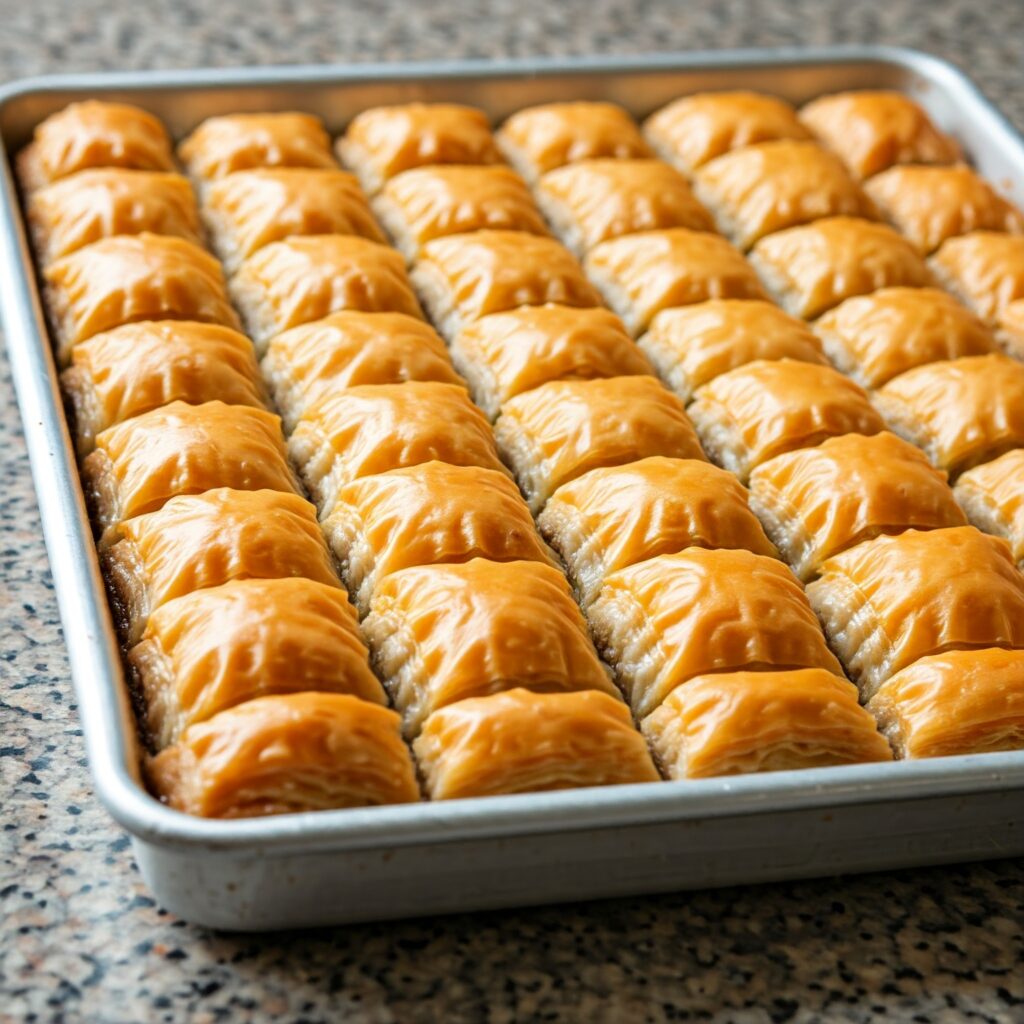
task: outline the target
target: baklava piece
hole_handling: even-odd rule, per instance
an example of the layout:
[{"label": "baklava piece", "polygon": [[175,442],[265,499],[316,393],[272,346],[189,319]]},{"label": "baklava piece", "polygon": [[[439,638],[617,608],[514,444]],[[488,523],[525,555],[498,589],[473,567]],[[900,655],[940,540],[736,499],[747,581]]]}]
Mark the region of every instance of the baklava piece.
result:
[{"label": "baklava piece", "polygon": [[918,287],[933,284],[931,274],[914,246],[890,227],[862,219],[846,217],[831,217],[798,227],[790,228],[763,239],[754,246],[750,258],[768,289],[782,306],[793,315],[812,319],[826,312],[846,299],[892,286]]},{"label": "baklava piece", "polygon": [[563,558],[584,609],[596,599],[607,575],[659,555],[677,553],[691,547],[745,549],[767,557],[778,554],[748,505],[748,493],[731,473],[702,461],[654,456],[621,466],[594,469],[557,489],[538,518],[539,530]]},{"label": "baklava piece", "polygon": [[532,511],[539,512],[555,490],[591,469],[621,465],[655,455],[686,459],[705,459],[697,437],[680,401],[651,376],[632,376],[596,380],[551,382],[508,401],[493,430],[500,450],[515,472]]},{"label": "baklava piece", "polygon": [[1024,360],[1024,298],[1009,303],[1003,308],[998,317],[996,335],[997,341],[1006,353],[1020,360]]},{"label": "baklava piece", "polygon": [[407,735],[417,735],[426,719],[439,709],[463,700],[520,688],[543,693],[595,690],[617,697],[617,691],[593,648],[586,624],[561,571],[536,561],[496,562],[476,559],[460,564],[422,566],[400,570],[382,580],[363,625],[379,673],[404,721]]},{"label": "baklava piece", "polygon": [[700,676],[675,689],[641,727],[665,775],[672,780],[799,769],[892,760],[890,747],[878,731],[873,716],[858,704],[857,689],[847,681],[821,669],[812,668],[794,671],[720,673]]},{"label": "baklava piece", "polygon": [[999,646],[1024,648],[1024,578],[1014,565],[1007,542],[984,534],[970,525],[929,531],[909,530],[897,536],[880,536],[827,559],[820,568],[820,578],[809,585],[806,592],[844,666],[859,686],[863,700],[869,700],[887,678],[921,658],[950,650]]},{"label": "baklava piece", "polygon": [[870,436],[851,434],[828,439],[819,446],[776,456],[753,471],[750,481],[750,503],[787,562],[802,580],[813,578],[822,562],[846,549],[880,534],[894,534],[910,528],[922,530],[965,525],[966,520],[947,484],[945,474],[933,468],[920,450],[887,431]]},{"label": "baklava piece", "polygon": [[842,676],[840,665],[828,647],[817,619],[796,577],[780,560],[737,549],[691,548],[678,553],[658,556],[608,575],[598,599],[589,607],[588,615],[597,645],[615,670],[619,682],[637,716],[642,719],[655,710],[674,688],[697,676],[714,672],[769,669],[820,668]]},{"label": "baklava piece", "polygon": [[1013,557],[1020,567],[1024,567],[1024,449],[1014,449],[994,460],[969,470],[961,475],[954,490],[956,499],[973,525],[986,532],[1004,538],[1010,543]]},{"label": "baklava piece", "polygon": [[627,707],[619,700],[600,692],[536,693],[517,688],[504,693],[461,701],[432,714],[413,746],[429,798],[436,800],[661,781],[643,738],[634,727]]},{"label": "baklava piece", "polygon": [[610,307],[622,317],[632,334],[637,335],[647,329],[655,315],[663,309],[699,303],[712,299],[763,299],[767,297],[753,269],[740,252],[724,239],[709,233],[678,228],[631,235],[602,243],[593,249],[586,260],[587,272],[601,290]]},{"label": "baklava piece", "polygon": [[941,284],[988,322],[997,323],[1005,308],[1015,301],[1024,299],[1024,236],[988,231],[977,231],[945,241],[930,261],[931,269]]},{"label": "baklava piece", "polygon": [[156,795],[173,809],[202,817],[231,819],[344,808],[418,802],[420,795],[410,754],[400,735],[398,714],[384,707],[346,694],[307,692],[263,697],[223,711],[206,721],[189,727],[178,742],[147,761],[147,775]]},{"label": "baklava piece", "polygon": [[719,376],[699,389],[688,411],[709,457],[746,481],[752,470],[774,456],[797,449],[815,447],[827,438],[850,433],[872,435],[886,428],[881,416],[872,406],[863,389],[830,367],[786,359],[775,361],[756,361]]}]

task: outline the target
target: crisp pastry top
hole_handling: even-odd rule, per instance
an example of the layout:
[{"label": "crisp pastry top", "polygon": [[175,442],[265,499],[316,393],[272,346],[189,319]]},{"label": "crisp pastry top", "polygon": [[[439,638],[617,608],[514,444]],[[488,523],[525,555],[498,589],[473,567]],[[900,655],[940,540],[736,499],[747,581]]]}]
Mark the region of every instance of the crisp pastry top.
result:
[{"label": "crisp pastry top", "polygon": [[273,113],[243,113],[207,118],[178,147],[178,156],[193,177],[206,181],[218,179],[237,171],[277,167],[316,168],[334,168],[336,164],[331,153],[329,137],[317,117],[301,112],[277,112]]},{"label": "crisp pastry top", "polygon": [[1019,359],[1024,359],[1024,297],[1007,304],[1000,312],[997,323],[997,339],[1007,353]]},{"label": "crisp pastry top", "polygon": [[558,168],[545,174],[538,183],[539,201],[549,209],[554,223],[565,227],[576,253],[583,253],[600,242],[637,232],[676,227],[714,231],[714,220],[696,198],[685,178],[669,164],[660,160],[603,158],[583,161]]},{"label": "crisp pastry top", "polygon": [[606,297],[635,335],[647,328],[656,313],[668,307],[688,305],[712,299],[765,299],[766,295],[753,269],[738,251],[724,239],[708,233],[679,228],[631,235],[602,243],[593,249],[587,258],[587,270],[606,288]]},{"label": "crisp pastry top", "polygon": [[178,742],[148,761],[147,777],[160,799],[176,810],[209,818],[239,818],[348,807],[416,802],[420,796],[409,751],[400,737],[398,714],[380,705],[346,694],[309,692],[261,697],[221,712],[207,721],[189,727]]},{"label": "crisp pastry top", "polygon": [[1021,749],[1024,745],[1024,650],[991,649],[947,652],[921,659],[892,677],[879,690],[868,705],[899,757],[915,758]]},{"label": "crisp pastry top", "polygon": [[100,239],[116,235],[133,235],[145,232],[179,237],[202,245],[202,233],[195,196],[187,179],[177,174],[112,168],[83,171],[38,190],[27,198],[27,216],[37,251],[43,266]]},{"label": "crisp pastry top", "polygon": [[858,177],[867,178],[895,164],[951,164],[960,160],[962,153],[956,141],[938,130],[920,105],[909,97],[894,91],[865,91],[839,93],[822,97],[807,104],[800,111],[801,120],[827,145],[838,153]]},{"label": "crisp pastry top", "polygon": [[819,316],[847,298],[890,286],[925,286],[933,283],[927,267],[913,245],[888,226],[857,218],[841,216],[826,218],[807,225],[791,228],[760,240],[752,251],[752,258],[770,289],[780,295],[784,306],[791,314],[811,319]]},{"label": "crisp pastry top", "polygon": [[695,94],[678,99],[651,115],[644,124],[644,132],[648,140],[665,158],[674,162],[687,174],[713,159],[730,151],[766,141],[788,139],[800,140],[809,138],[809,134],[789,104],[773,96],[745,91],[725,91]]},{"label": "crisp pastry top", "polygon": [[266,168],[234,173],[212,183],[205,197],[204,214],[214,231],[214,240],[230,271],[262,247],[290,236],[317,235],[354,235],[379,242],[385,241],[355,177],[338,169]]},{"label": "crisp pastry top", "polygon": [[567,164],[604,157],[622,159],[650,157],[650,151],[635,123],[624,109],[611,102],[554,102],[517,111],[506,120],[497,134],[497,142],[507,157],[528,180],[534,180],[542,174]]},{"label": "crisp pastry top", "polygon": [[90,100],[71,104],[47,118],[35,128],[32,142],[18,155],[17,168],[23,190],[30,192],[80,171],[103,167],[118,167],[151,171],[174,171],[174,164],[167,132],[158,118],[136,106],[97,100]]},{"label": "crisp pastry top", "polygon": [[968,166],[959,165],[947,167],[923,166],[896,166],[874,177],[866,186],[867,191],[888,220],[925,253],[934,252],[946,239],[978,230],[1002,231],[1020,234],[1024,231],[1024,214],[996,192],[989,183]]},{"label": "crisp pastry top", "polygon": [[1024,445],[1024,364],[1000,354],[990,354],[927,364],[908,371],[893,379],[877,392],[876,404],[893,428],[924,448],[935,465],[948,471],[953,478],[962,471],[994,457],[1011,448]]},{"label": "crisp pastry top", "polygon": [[664,309],[654,317],[648,330],[637,342],[653,361],[663,379],[687,402],[694,390],[723,373],[759,359],[774,360],[785,358],[820,364],[826,363],[819,340],[804,322],[790,316],[770,302],[752,300],[716,299],[680,308]]},{"label": "crisp pastry top", "polygon": [[753,470],[750,481],[752,504],[764,521],[773,520],[784,535],[798,576],[807,580],[825,559],[877,534],[900,532],[908,528],[927,529],[965,525],[966,520],[946,482],[945,474],[933,468],[919,449],[886,431],[870,436],[852,433],[830,438],[819,446],[779,455]]},{"label": "crisp pastry top", "polygon": [[836,366],[866,388],[877,388],[906,370],[935,361],[989,353],[995,348],[993,336],[981,321],[948,294],[933,288],[892,287],[848,299],[816,321],[814,328]]},{"label": "crisp pastry top", "polygon": [[1013,558],[1019,562],[1024,561],[1024,448],[1016,448],[991,461],[975,467],[962,474],[957,481],[955,495],[974,523],[983,530],[1005,537],[1011,543]]},{"label": "crisp pastry top", "polygon": [[747,249],[762,237],[783,229],[829,216],[844,215],[873,218],[876,214],[874,206],[837,156],[812,141],[779,140],[756,144],[727,153],[702,166],[695,174],[695,187],[700,200],[714,211],[723,230],[739,247]]},{"label": "crisp pastry top", "polygon": [[947,240],[929,262],[938,277],[953,293],[989,322],[997,321],[1004,308],[1014,300],[1024,299],[1024,236],[981,230]]}]

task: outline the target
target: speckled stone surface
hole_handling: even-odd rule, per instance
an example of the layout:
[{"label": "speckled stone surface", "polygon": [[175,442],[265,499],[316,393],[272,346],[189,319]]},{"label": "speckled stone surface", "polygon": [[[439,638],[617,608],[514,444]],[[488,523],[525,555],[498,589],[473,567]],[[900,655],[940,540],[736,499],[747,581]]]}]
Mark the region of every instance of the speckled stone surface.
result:
[{"label": "speckled stone surface", "polygon": [[[33,491],[5,361],[0,364],[0,995],[0,1022],[85,1021],[95,1024],[172,1021],[491,1021],[813,1021],[1024,1022],[1024,865],[1019,861],[430,920],[254,938],[216,935],[185,925],[153,904],[132,862],[127,840],[97,805],[88,775]],[[1024,127],[1024,2],[843,0],[760,3],[725,0],[695,4],[602,0],[358,4],[237,0],[122,3],[117,0],[0,0],[0,80],[45,71],[347,60],[641,51],[733,46],[885,41],[928,49],[965,67],[1018,125]]]}]

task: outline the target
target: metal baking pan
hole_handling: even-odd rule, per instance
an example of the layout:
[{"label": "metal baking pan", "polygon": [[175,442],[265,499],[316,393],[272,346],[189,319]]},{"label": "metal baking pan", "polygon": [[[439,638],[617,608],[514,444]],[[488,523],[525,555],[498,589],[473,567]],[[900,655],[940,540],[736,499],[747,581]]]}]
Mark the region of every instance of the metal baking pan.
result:
[{"label": "metal baking pan", "polygon": [[75,99],[99,96],[138,103],[161,117],[177,137],[208,115],[246,110],[303,109],[320,115],[334,133],[364,107],[414,99],[465,101],[484,108],[496,122],[519,107],[559,99],[610,99],[640,117],[677,96],[698,90],[739,87],[770,91],[798,103],[828,91],[882,86],[908,92],[963,143],[979,170],[1019,203],[1024,202],[1024,142],[964,75],[939,59],[909,50],[860,47],[533,61],[332,66],[62,76],[26,80],[0,89],[0,137],[8,159],[0,162],[0,305],[90,762],[98,793],[114,818],[130,833],[141,872],[161,904],[192,922],[226,929],[261,930],[929,864],[1024,853],[1024,751],[677,782],[228,821],[195,819],[171,810],[150,797],[140,782],[135,728],[85,509],[9,161],[40,120]]}]

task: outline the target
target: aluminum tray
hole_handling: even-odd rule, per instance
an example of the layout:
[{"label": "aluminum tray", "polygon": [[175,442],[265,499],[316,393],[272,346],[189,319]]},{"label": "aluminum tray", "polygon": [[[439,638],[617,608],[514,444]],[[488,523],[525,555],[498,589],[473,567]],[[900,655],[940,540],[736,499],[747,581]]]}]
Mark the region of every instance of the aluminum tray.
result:
[{"label": "aluminum tray", "polygon": [[[140,785],[135,730],[64,416],[29,250],[8,161],[0,160],[0,297],[4,327],[90,761],[98,793],[112,815],[131,835],[141,872],[161,904],[194,923],[241,931],[324,924],[966,860],[1024,853],[1024,751],[750,776],[307,814],[229,822],[191,818],[160,805]],[[982,173],[1021,203],[1024,198],[1024,142],[960,71],[932,57],[908,50],[860,47],[563,60],[305,67],[63,76],[27,80],[0,89],[0,139],[9,158],[41,119],[75,99],[98,95],[142,104],[180,136],[207,115],[245,110],[304,109],[320,115],[335,132],[364,107],[413,99],[466,101],[484,108],[496,121],[521,106],[558,99],[611,99],[640,117],[685,92],[740,86],[771,91],[797,103],[840,88],[891,87],[914,94],[939,124],[960,138]]]}]

